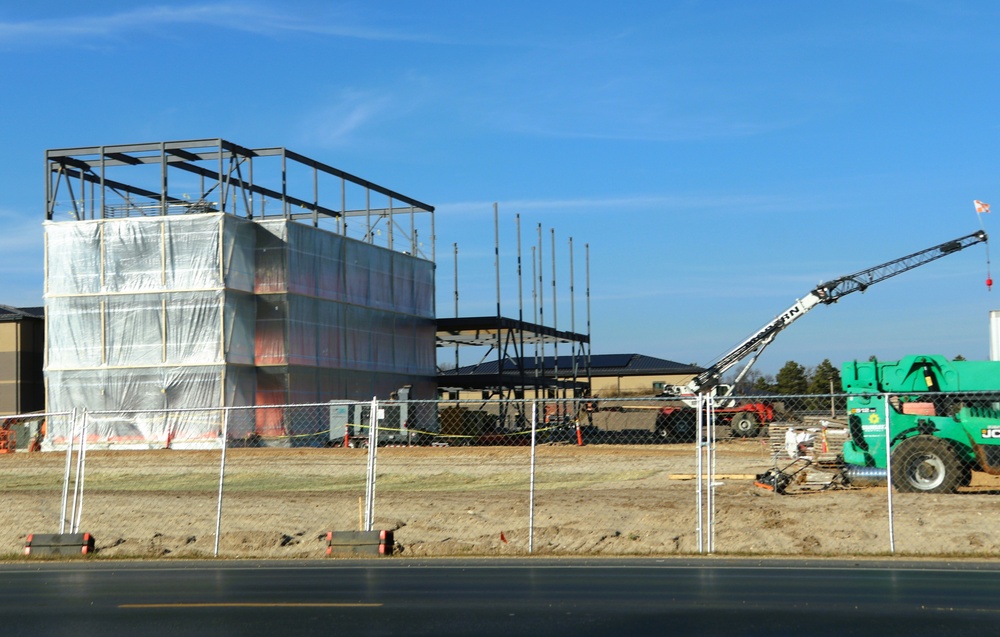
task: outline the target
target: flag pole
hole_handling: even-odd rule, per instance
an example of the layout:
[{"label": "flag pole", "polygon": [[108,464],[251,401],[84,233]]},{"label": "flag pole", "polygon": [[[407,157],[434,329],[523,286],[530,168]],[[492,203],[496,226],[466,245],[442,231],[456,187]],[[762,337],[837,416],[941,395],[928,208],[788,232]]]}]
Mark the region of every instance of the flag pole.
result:
[{"label": "flag pole", "polygon": [[[990,212],[990,204],[978,200],[974,200],[974,207],[982,229],[985,235],[986,231],[982,216],[982,215]],[[991,290],[993,281],[991,275],[991,265],[989,253],[989,245],[988,240],[985,243],[986,256],[987,274],[986,283],[988,290]]]}]

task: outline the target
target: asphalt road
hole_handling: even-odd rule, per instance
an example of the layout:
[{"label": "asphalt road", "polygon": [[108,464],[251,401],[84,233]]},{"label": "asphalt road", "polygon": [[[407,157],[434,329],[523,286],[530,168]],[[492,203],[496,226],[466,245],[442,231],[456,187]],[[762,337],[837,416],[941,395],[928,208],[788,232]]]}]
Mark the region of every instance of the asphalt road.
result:
[{"label": "asphalt road", "polygon": [[101,635],[505,635],[705,635],[746,636],[945,635],[981,636],[997,634],[1000,617],[996,602],[1000,593],[1000,563],[885,562],[633,559],[581,560],[574,559],[420,560],[386,558],[381,560],[277,562],[21,562],[0,565],[0,588],[4,601],[2,635]]}]

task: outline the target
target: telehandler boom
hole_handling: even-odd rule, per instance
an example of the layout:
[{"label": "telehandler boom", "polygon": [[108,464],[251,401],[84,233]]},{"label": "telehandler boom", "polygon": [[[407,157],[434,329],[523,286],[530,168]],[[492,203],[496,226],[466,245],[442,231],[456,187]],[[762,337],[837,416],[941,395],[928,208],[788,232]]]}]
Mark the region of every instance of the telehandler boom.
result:
[{"label": "telehandler boom", "polygon": [[[709,366],[686,385],[667,385],[659,396],[688,402],[686,407],[667,406],[660,409],[656,423],[656,432],[663,439],[680,439],[691,438],[694,431],[695,413],[691,408],[695,394],[714,393],[723,396],[729,395],[735,385],[747,372],[763,351],[780,332],[818,305],[829,305],[854,292],[863,291],[875,284],[905,272],[988,240],[987,234],[981,230],[885,263],[822,283]],[[770,412],[769,406],[760,403],[738,406],[732,401],[722,407],[721,415],[730,421],[733,435],[742,436],[756,435],[762,422],[759,415]],[[732,385],[720,385],[721,377],[737,364],[752,355],[752,357]]]}]

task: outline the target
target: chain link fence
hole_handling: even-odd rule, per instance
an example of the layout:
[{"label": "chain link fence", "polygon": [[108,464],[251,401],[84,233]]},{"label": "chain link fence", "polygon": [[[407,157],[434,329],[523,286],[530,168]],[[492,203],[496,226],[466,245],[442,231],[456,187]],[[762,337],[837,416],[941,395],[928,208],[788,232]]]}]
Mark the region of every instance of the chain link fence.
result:
[{"label": "chain link fence", "polygon": [[[0,552],[18,553],[29,533],[89,532],[100,555],[126,557],[307,558],[325,556],[330,531],[393,530],[394,553],[406,556],[517,555],[674,555],[849,556],[853,555],[996,556],[1000,551],[999,477],[980,471],[984,463],[958,451],[961,445],[940,433],[952,422],[986,433],[993,406],[980,396],[937,406],[933,417],[928,406],[903,405],[908,397],[813,395],[682,401],[657,398],[525,401],[369,401],[189,411],[183,417],[213,424],[218,435],[188,439],[169,425],[174,412],[45,414],[2,419],[0,481],[7,505],[0,513]],[[123,423],[142,423],[162,436],[133,441],[103,434],[129,430]],[[955,489],[932,485],[939,467],[960,467]],[[975,453],[993,453],[982,444]]]}]

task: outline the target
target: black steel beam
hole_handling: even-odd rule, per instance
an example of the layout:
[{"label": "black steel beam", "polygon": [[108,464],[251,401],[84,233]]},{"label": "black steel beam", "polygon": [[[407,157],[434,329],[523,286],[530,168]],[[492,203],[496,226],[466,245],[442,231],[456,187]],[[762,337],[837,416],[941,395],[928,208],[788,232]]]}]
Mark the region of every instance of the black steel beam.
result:
[{"label": "black steel beam", "polygon": [[200,156],[183,149],[175,148],[167,148],[166,151],[169,154],[183,159],[189,161],[199,161],[203,159]]},{"label": "black steel beam", "polygon": [[64,166],[72,166],[87,171],[91,170],[91,166],[88,162],[68,156],[56,156],[47,159],[52,162],[60,164]]},{"label": "black steel beam", "polygon": [[[433,212],[434,207],[407,196],[282,147],[258,149],[250,149],[220,138],[56,149],[46,151],[46,161],[78,168],[85,173],[96,174],[95,169],[131,165],[163,163],[217,181],[220,175],[217,169],[207,169],[192,162],[217,161],[233,155],[246,158],[283,156],[297,163],[384,195],[407,205],[392,211],[404,214],[416,210]],[[334,218],[343,216],[343,212],[333,209],[230,176],[228,184],[323,215]],[[104,184],[122,191],[160,201],[161,194],[139,187],[104,179]],[[385,213],[388,207],[374,211],[351,211],[355,215]],[[99,178],[84,177],[88,181],[99,183]],[[168,197],[168,201],[179,203],[183,201]],[[303,213],[296,213],[293,218],[303,218]]]},{"label": "black steel beam", "polygon": [[255,149],[260,156],[276,156],[284,152],[285,156],[297,162],[333,176],[339,177],[358,185],[429,212],[433,212],[434,207],[371,182],[341,170],[286,149],[280,148]]},{"label": "black steel beam", "polygon": [[[335,217],[340,216],[340,212],[288,195],[283,195],[279,192],[254,184],[250,184],[236,177],[229,177],[230,184],[279,201],[283,199],[290,203],[327,216]],[[217,180],[218,172],[194,165],[179,162],[170,164],[173,167]]]},{"label": "black steel beam", "polygon": [[[161,194],[142,188],[104,178],[103,182],[104,186],[115,190],[127,192],[131,194],[148,198],[155,201],[160,201]],[[99,184],[102,182],[100,176],[90,172],[79,171],[66,167],[64,170],[66,174],[72,177],[82,179],[88,182]],[[183,199],[167,196],[166,200],[170,203],[175,203],[189,206],[191,202]]]},{"label": "black steel beam", "polygon": [[124,163],[132,165],[136,165],[144,163],[143,160],[124,153],[116,152],[105,153],[105,156]]}]

